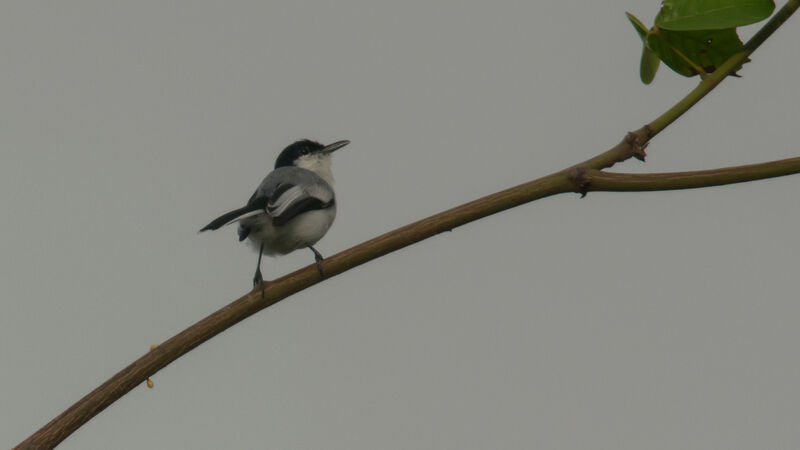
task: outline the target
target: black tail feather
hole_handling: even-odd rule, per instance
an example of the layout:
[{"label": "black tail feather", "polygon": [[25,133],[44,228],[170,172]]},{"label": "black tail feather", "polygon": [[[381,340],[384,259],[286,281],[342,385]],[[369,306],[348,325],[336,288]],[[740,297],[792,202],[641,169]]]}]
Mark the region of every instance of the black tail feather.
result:
[{"label": "black tail feather", "polygon": [[215,219],[203,228],[198,231],[201,232],[209,230],[216,230],[240,216],[247,213],[260,209],[261,209],[261,206],[255,204],[251,204],[241,208],[231,211]]}]

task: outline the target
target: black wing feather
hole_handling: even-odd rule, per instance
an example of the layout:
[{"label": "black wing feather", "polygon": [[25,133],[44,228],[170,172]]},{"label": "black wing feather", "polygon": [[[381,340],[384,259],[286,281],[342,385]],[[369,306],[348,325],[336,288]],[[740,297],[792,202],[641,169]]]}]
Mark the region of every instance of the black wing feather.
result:
[{"label": "black wing feather", "polygon": [[317,198],[312,197],[308,197],[294,203],[290,206],[280,216],[272,216],[272,221],[274,226],[280,226],[285,224],[292,219],[302,213],[309,211],[328,208],[333,204],[333,201],[328,202],[324,202]]},{"label": "black wing feather", "polygon": [[244,214],[264,208],[266,204],[266,199],[258,198],[251,198],[247,205],[241,208],[229,212],[215,219],[199,231],[215,230]]},{"label": "black wing feather", "polygon": [[[277,199],[288,190],[296,185],[289,183],[281,183],[274,189],[270,198],[263,196],[259,196],[259,191],[254,192],[246,206],[229,212],[215,219],[210,223],[199,231],[215,230],[244,214],[261,209],[270,209],[267,205]],[[308,197],[291,204],[280,216],[272,216],[272,221],[274,226],[282,226],[298,215],[305,212],[314,210],[330,208],[336,201],[323,202],[320,198]],[[249,228],[240,227],[239,234],[240,241],[245,239],[250,232]]]}]

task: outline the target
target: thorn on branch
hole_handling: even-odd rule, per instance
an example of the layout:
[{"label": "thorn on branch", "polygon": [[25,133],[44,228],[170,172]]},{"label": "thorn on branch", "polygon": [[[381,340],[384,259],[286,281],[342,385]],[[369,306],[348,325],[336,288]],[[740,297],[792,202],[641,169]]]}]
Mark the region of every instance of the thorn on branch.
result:
[{"label": "thorn on branch", "polygon": [[[152,380],[148,377],[146,381],[146,383],[147,387],[152,389],[154,386],[154,384]],[[150,346],[150,351],[154,351],[153,350],[158,347],[156,344],[154,344]]]},{"label": "thorn on branch", "polygon": [[631,155],[635,158],[645,163],[646,155],[645,150],[648,144],[649,136],[652,132],[648,126],[644,126],[644,131],[645,137],[635,132],[629,132],[626,136],[625,141],[631,149]]},{"label": "thorn on branch", "polygon": [[575,188],[575,192],[582,194],[580,198],[584,198],[587,194],[590,183],[586,177],[586,169],[580,167],[576,167],[570,170],[568,175],[571,181]]}]

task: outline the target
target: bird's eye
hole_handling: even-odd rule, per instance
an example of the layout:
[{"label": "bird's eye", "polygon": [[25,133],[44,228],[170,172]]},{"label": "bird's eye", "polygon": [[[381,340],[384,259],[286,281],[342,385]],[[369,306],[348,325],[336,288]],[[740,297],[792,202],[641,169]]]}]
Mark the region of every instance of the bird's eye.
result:
[{"label": "bird's eye", "polygon": [[309,149],[307,147],[303,147],[305,148],[302,148],[301,153],[302,155],[306,155],[310,153]]}]

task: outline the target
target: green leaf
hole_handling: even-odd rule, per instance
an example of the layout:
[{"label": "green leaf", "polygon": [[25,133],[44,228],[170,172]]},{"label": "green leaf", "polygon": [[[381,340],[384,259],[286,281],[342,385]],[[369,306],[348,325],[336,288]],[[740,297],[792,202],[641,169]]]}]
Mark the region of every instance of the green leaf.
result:
[{"label": "green leaf", "polygon": [[641,81],[645,84],[650,84],[654,79],[660,63],[659,54],[651,50],[644,44],[640,64],[640,75]]},{"label": "green leaf", "polygon": [[680,31],[703,30],[718,30],[738,27],[761,21],[771,15],[775,7],[773,0],[664,0],[660,11],[655,20],[655,26],[667,30]]},{"label": "green leaf", "polygon": [[627,17],[640,37],[643,43],[643,49],[640,64],[640,78],[644,84],[650,84],[653,80],[660,64],[660,59],[657,53],[648,48],[647,39],[648,28],[637,18],[630,13],[626,12]]},{"label": "green leaf", "polygon": [[648,29],[640,20],[630,13],[626,12],[625,14],[639,35],[643,42],[646,42],[646,36]]},{"label": "green leaf", "polygon": [[702,73],[711,73],[730,56],[742,49],[743,45],[739,39],[735,29],[687,31],[671,31],[655,27],[647,34],[647,43],[650,49],[659,55],[662,61],[675,71],[687,77]]}]

